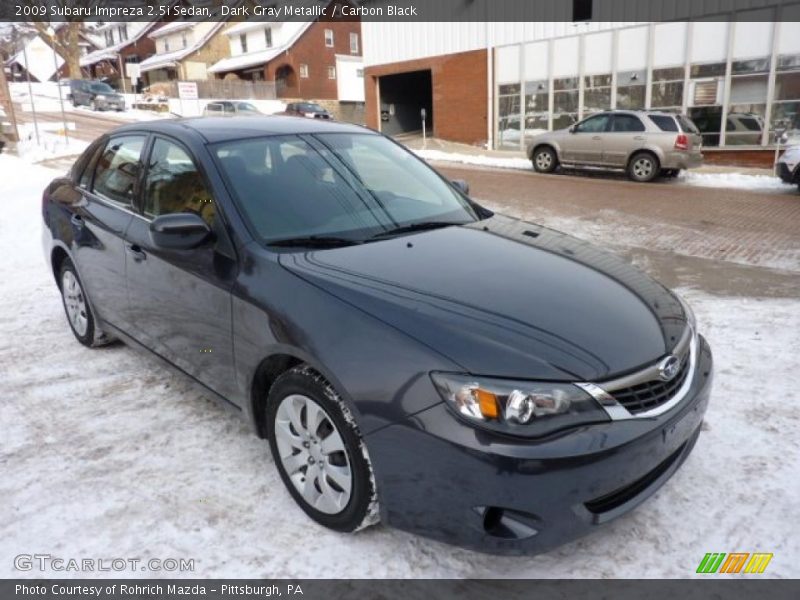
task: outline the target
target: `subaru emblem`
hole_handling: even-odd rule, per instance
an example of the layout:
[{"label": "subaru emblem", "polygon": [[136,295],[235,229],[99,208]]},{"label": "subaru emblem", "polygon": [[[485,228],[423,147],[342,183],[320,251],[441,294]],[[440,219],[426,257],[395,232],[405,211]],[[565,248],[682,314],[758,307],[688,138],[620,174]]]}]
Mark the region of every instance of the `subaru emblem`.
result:
[{"label": "subaru emblem", "polygon": [[658,369],[660,378],[665,381],[671,381],[678,374],[680,367],[680,361],[676,356],[672,355],[667,357],[659,364]]}]

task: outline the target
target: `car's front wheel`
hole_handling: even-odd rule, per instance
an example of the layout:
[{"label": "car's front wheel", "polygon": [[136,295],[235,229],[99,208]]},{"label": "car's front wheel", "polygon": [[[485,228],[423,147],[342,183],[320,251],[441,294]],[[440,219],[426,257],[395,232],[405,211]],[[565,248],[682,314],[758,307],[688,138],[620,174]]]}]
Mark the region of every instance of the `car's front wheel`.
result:
[{"label": "car's front wheel", "polygon": [[271,387],[268,398],[266,415],[271,453],[284,483],[295,500],[310,517],[322,525],[338,531],[351,532],[377,521],[377,499],[374,480],[366,448],[350,411],[330,384],[318,373],[305,364],[290,370],[279,377]]},{"label": "car's front wheel", "polygon": [[533,167],[537,172],[544,173],[549,173],[554,171],[558,164],[558,160],[554,150],[551,148],[546,146],[535,149],[532,158]]},{"label": "car's front wheel", "polygon": [[632,157],[628,166],[628,175],[632,180],[640,182],[650,182],[660,173],[659,162],[655,156],[648,152],[639,152]]}]

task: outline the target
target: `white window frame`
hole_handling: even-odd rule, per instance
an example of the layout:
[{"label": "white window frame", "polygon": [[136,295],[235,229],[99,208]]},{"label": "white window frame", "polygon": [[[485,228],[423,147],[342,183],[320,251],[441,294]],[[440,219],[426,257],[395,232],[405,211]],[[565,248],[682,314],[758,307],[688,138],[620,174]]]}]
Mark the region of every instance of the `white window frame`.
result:
[{"label": "white window frame", "polygon": [[336,78],[336,67],[334,66],[328,66],[327,69],[328,79],[333,80],[337,79]]},{"label": "white window frame", "polygon": [[265,35],[265,43],[267,48],[271,48],[273,45],[272,35],[272,31],[271,27],[268,27],[264,29]]},{"label": "white window frame", "polygon": [[300,64],[299,69],[300,78],[301,78],[305,79],[309,77],[309,72],[308,65],[303,63],[304,64]]},{"label": "white window frame", "polygon": [[331,29],[324,29],[325,46],[330,48],[334,47],[334,31]]},{"label": "white window frame", "polygon": [[247,37],[246,33],[242,34],[240,34],[239,39],[239,43],[242,54],[246,54],[248,50],[248,46]]},{"label": "white window frame", "polygon": [[357,32],[352,32],[349,34],[350,48],[350,54],[359,54],[359,36]]}]

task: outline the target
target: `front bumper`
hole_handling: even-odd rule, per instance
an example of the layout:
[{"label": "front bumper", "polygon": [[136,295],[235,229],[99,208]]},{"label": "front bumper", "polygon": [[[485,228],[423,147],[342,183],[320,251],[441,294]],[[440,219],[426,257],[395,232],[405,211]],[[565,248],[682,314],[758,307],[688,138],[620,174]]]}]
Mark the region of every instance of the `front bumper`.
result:
[{"label": "front bumper", "polygon": [[665,154],[664,162],[661,166],[665,169],[685,169],[696,168],[702,166],[704,158],[702,152],[698,151],[689,153],[687,152],[672,151]]},{"label": "front bumper", "polygon": [[542,440],[520,440],[500,437],[460,422],[442,402],[403,421],[366,436],[376,474],[383,521],[399,529],[476,550],[498,554],[530,554],[545,551],[594,531],[596,527],[635,508],[663,485],[687,457],[697,439],[709,399],[712,377],[712,355],[706,342],[701,338],[699,357],[689,394],[681,403],[659,417],[607,422],[588,426]]},{"label": "front bumper", "polygon": [[124,99],[106,98],[107,99],[96,98],[97,106],[102,109],[120,110],[119,111],[125,110],[125,103]]}]

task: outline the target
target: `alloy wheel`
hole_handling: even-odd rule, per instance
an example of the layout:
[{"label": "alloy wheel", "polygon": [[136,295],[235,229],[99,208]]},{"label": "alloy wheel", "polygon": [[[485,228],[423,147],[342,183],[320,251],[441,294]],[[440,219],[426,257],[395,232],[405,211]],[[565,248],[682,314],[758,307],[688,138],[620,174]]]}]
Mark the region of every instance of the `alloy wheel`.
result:
[{"label": "alloy wheel", "polygon": [[644,180],[650,178],[654,169],[653,161],[649,158],[645,157],[640,157],[633,163],[633,170],[634,176],[638,179]]},{"label": "alloy wheel", "polygon": [[549,169],[552,163],[552,159],[551,155],[547,152],[541,152],[536,155],[536,166],[541,169],[545,170]]},{"label": "alloy wheel", "polygon": [[283,468],[297,491],[310,506],[324,514],[338,514],[347,507],[353,488],[353,475],[349,458],[341,435],[333,421],[323,408],[309,397],[297,393],[284,398],[279,404],[274,422],[275,441]]},{"label": "alloy wheel", "polygon": [[88,324],[88,312],[83,291],[76,277],[72,271],[68,270],[64,272],[62,279],[62,292],[65,306],[68,318],[75,332],[80,336],[86,335]]}]

